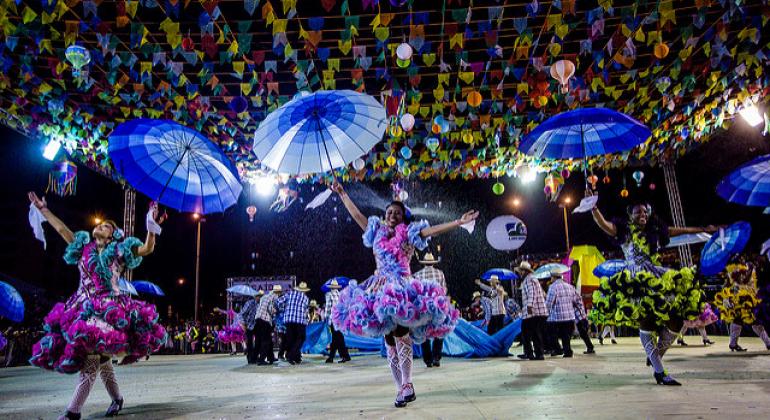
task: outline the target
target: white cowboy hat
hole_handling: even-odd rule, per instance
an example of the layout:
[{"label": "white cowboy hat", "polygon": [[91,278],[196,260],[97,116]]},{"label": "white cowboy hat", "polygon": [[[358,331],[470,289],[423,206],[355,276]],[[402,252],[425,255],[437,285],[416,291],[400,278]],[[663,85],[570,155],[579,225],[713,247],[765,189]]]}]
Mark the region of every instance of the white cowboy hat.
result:
[{"label": "white cowboy hat", "polygon": [[431,252],[427,252],[426,254],[425,252],[423,259],[419,261],[420,264],[427,265],[431,265],[439,263],[441,259],[436,259],[432,253]]},{"label": "white cowboy hat", "polygon": [[562,273],[558,268],[555,268],[550,270],[550,274],[551,278],[563,278],[563,274]]},{"label": "white cowboy hat", "polygon": [[341,287],[336,279],[332,279],[327,287],[330,289],[340,289]]},{"label": "white cowboy hat", "polygon": [[523,271],[533,272],[532,268],[530,263],[526,261],[522,261],[519,265],[518,267],[514,268],[514,271],[520,272]]},{"label": "white cowboy hat", "polygon": [[489,279],[489,282],[492,283],[499,283],[499,277],[496,275],[491,275]]},{"label": "white cowboy hat", "polygon": [[472,299],[479,298],[481,297],[481,293],[478,291],[474,291],[472,295]]},{"label": "white cowboy hat", "polygon": [[318,307],[318,304],[316,300],[310,300],[309,305],[309,307]]},{"label": "white cowboy hat", "polygon": [[258,290],[256,295],[255,296],[255,297],[259,296],[263,296],[265,292],[263,292],[265,291],[261,289],[259,290]]},{"label": "white cowboy hat", "polygon": [[282,292],[282,286],[280,284],[276,284],[272,286],[272,292]]},{"label": "white cowboy hat", "polygon": [[294,287],[294,290],[302,292],[306,292],[310,290],[310,288],[308,287],[306,282],[300,282],[299,285]]}]

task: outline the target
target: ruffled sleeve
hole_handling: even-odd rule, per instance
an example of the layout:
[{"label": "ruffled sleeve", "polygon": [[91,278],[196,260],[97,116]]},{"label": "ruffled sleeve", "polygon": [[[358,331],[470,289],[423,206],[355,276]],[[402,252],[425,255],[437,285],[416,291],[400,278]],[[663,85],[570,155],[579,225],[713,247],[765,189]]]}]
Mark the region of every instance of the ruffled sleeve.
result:
[{"label": "ruffled sleeve", "polygon": [[429,227],[429,223],[425,220],[422,220],[417,222],[413,222],[409,224],[407,229],[408,239],[409,243],[419,250],[424,250],[428,245],[428,241],[431,237],[422,237],[420,233],[422,230]]},{"label": "ruffled sleeve", "polygon": [[124,262],[127,269],[134,269],[140,265],[143,259],[141,256],[137,256],[133,251],[133,248],[142,246],[144,244],[138,238],[134,237],[128,237],[124,240],[118,244],[118,251]]},{"label": "ruffled sleeve", "polygon": [[78,231],[74,233],[74,240],[66,247],[65,252],[63,257],[64,261],[68,264],[73,265],[77,264],[81,257],[85,246],[90,242],[90,236],[88,232],[84,231]]},{"label": "ruffled sleeve", "polygon": [[365,247],[372,248],[374,244],[374,241],[376,236],[377,230],[380,224],[380,219],[376,216],[370,216],[368,219],[368,223],[366,228],[362,236],[363,243]]}]

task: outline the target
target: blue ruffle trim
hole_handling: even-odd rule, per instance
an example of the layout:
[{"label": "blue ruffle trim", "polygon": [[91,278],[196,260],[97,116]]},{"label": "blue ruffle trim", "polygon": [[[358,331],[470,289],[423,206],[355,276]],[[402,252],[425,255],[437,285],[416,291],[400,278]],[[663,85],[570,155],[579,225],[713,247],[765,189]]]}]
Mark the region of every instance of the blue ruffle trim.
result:
[{"label": "blue ruffle trim", "polygon": [[370,216],[368,219],[368,223],[366,228],[362,236],[363,243],[365,247],[369,248],[373,247],[377,231],[381,223],[379,217],[375,216]]},{"label": "blue ruffle trim", "polygon": [[84,231],[78,231],[74,233],[74,240],[66,247],[65,252],[63,258],[66,263],[72,265],[76,265],[80,259],[82,255],[84,248],[90,241],[90,236],[88,232]]},{"label": "blue ruffle trim", "polygon": [[134,269],[140,265],[143,259],[143,257],[135,255],[132,248],[141,246],[144,244],[138,238],[134,237],[128,237],[120,243],[119,243],[118,247],[121,255],[125,263],[127,269]]},{"label": "blue ruffle trim", "polygon": [[427,220],[422,220],[417,222],[413,222],[409,224],[407,229],[408,237],[409,242],[416,248],[420,250],[427,248],[430,237],[422,237],[420,233],[424,228],[428,228],[430,225]]}]

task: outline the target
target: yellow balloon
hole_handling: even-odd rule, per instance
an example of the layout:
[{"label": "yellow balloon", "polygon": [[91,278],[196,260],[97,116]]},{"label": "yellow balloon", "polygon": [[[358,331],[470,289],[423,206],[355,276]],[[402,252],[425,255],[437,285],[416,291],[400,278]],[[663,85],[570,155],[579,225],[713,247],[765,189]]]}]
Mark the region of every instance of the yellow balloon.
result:
[{"label": "yellow balloon", "polygon": [[473,136],[470,132],[466,132],[462,135],[462,139],[464,143],[468,144],[472,144],[474,139],[473,140]]},{"label": "yellow balloon", "polygon": [[403,132],[402,128],[398,125],[393,125],[392,127],[391,125],[390,132],[391,136],[396,137],[400,137],[403,133]]},{"label": "yellow balloon", "polygon": [[538,99],[540,105],[542,106],[546,106],[548,103],[548,98],[545,96],[540,96]]},{"label": "yellow balloon", "polygon": [[396,162],[396,158],[393,156],[391,155],[386,158],[386,162],[389,166],[393,166]]},{"label": "yellow balloon", "polygon": [[475,107],[473,108],[478,107],[481,103],[483,98],[479,92],[474,90],[468,94],[467,101],[470,106]]}]

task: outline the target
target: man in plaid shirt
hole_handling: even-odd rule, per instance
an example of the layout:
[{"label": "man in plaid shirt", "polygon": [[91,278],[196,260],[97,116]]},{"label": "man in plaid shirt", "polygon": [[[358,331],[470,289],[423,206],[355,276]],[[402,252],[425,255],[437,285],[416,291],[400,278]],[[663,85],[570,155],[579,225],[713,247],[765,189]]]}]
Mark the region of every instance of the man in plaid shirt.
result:
[{"label": "man in plaid shirt", "polygon": [[255,325],[257,344],[259,350],[257,364],[260,365],[272,364],[275,359],[273,348],[272,334],[274,319],[277,311],[276,302],[282,293],[282,289],[281,285],[273,285],[272,291],[260,299],[256,312],[256,321]]},{"label": "man in plaid shirt", "polygon": [[587,349],[583,354],[594,354],[595,352],[594,347],[591,341],[589,334],[589,326],[587,318],[586,311],[582,298],[577,290],[575,290],[579,300],[579,305],[575,309],[575,317],[577,329],[581,338],[584,342]]},{"label": "man in plaid shirt", "polygon": [[552,270],[550,274],[553,281],[548,290],[546,301],[546,306],[550,313],[548,320],[561,343],[563,352],[558,351],[558,347],[550,354],[553,356],[561,354],[566,358],[573,357],[570,340],[574,330],[575,316],[575,310],[582,302],[574,287],[564,281],[561,273],[557,270]]},{"label": "man in plaid shirt", "polygon": [[[413,275],[414,278],[423,281],[433,281],[439,284],[446,290],[446,282],[444,273],[433,266],[440,261],[435,258],[431,252],[427,252],[424,257],[420,262],[425,267]],[[439,367],[443,349],[443,339],[436,338],[432,340],[425,340],[421,346],[424,362],[427,367]]]},{"label": "man in plaid shirt", "polygon": [[326,363],[333,363],[334,356],[339,351],[341,359],[338,363],[344,363],[351,360],[345,342],[344,335],[340,331],[335,329],[332,320],[333,307],[336,305],[339,300],[341,286],[336,279],[332,279],[328,286],[329,290],[325,295],[325,310],[326,318],[332,337],[329,356],[326,360]]},{"label": "man in plaid shirt", "polygon": [[290,291],[277,299],[276,306],[281,313],[286,330],[287,347],[286,358],[292,365],[301,363],[301,349],[306,337],[306,327],[308,323],[308,310],[309,300],[305,292],[310,290],[304,281]]},{"label": "man in plaid shirt", "polygon": [[257,363],[258,357],[258,349],[259,349],[257,333],[255,327],[257,318],[256,314],[260,299],[264,293],[261,289],[254,297],[254,299],[245,302],[238,316],[239,323],[240,323],[245,331],[247,364],[252,364]]},{"label": "man in plaid shirt", "polygon": [[543,336],[548,310],[545,304],[545,294],[537,278],[534,277],[530,263],[524,261],[514,270],[520,277],[524,277],[521,287],[522,295],[522,313],[523,317],[522,326],[522,343],[524,350],[524,354],[517,356],[522,359],[537,360],[543,360]]},{"label": "man in plaid shirt", "polygon": [[490,319],[487,328],[488,335],[493,335],[503,327],[505,314],[505,291],[499,283],[499,278],[494,274],[490,279],[490,285],[488,286],[478,279],[474,282],[485,292],[486,296],[489,300]]}]

